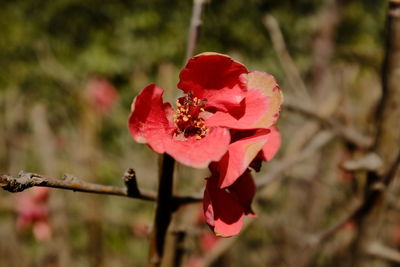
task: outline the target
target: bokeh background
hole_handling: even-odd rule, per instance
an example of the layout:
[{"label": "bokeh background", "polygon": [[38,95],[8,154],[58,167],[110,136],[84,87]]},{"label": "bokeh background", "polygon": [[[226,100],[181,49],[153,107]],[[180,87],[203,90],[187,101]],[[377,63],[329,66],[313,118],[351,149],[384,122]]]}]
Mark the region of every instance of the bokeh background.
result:
[{"label": "bokeh background", "polygon": [[[146,85],[153,82],[165,89],[167,100],[173,100],[177,93],[176,86],[180,69],[184,64],[189,26],[192,12],[192,1],[172,0],[95,1],[59,0],[49,1],[17,0],[1,2],[0,15],[0,173],[15,175],[22,170],[58,177],[68,173],[90,182],[123,186],[121,176],[127,167],[135,168],[140,188],[155,190],[157,181],[158,156],[144,145],[135,144],[126,128],[132,99]],[[374,134],[373,116],[380,96],[380,76],[383,57],[386,1],[370,0],[284,0],[280,1],[266,0],[212,0],[205,3],[196,52],[212,51],[227,54],[246,65],[249,69],[269,72],[276,77],[288,101],[294,101],[327,118],[334,117],[365,135]],[[238,239],[214,239],[201,219],[201,204],[194,204],[181,209],[176,215],[171,230],[172,239],[183,232],[183,266],[331,266],[348,266],[352,250],[348,247],[355,228],[349,223],[328,241],[313,247],[310,237],[328,227],[348,212],[353,203],[362,195],[365,173],[348,173],[339,166],[360,151],[315,121],[292,110],[283,109],[278,125],[283,135],[283,145],[277,157],[262,168],[256,179],[267,179],[273,170],[273,181],[257,193],[254,205],[258,218],[250,220]],[[145,266],[148,253],[148,237],[154,213],[154,203],[138,200],[57,190],[43,191],[33,189],[17,194],[0,191],[0,266]],[[178,165],[174,188],[178,194],[197,194],[202,192],[207,170],[194,170]],[[399,206],[386,210],[382,237],[392,247],[400,247],[400,225]],[[323,144],[312,153],[304,155],[304,150],[315,147],[315,141]],[[379,261],[380,266],[393,266],[387,261]]]}]

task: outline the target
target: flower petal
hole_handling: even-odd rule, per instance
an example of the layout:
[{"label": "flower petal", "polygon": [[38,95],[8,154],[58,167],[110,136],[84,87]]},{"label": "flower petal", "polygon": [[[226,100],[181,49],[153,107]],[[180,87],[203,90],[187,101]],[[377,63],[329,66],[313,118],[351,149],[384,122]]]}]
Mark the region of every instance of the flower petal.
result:
[{"label": "flower petal", "polygon": [[129,129],[132,136],[136,142],[148,144],[156,153],[164,153],[166,140],[171,139],[173,128],[174,128],[170,121],[168,121],[167,116],[171,107],[168,103],[163,103],[162,97],[163,93],[163,89],[153,84],[150,84],[142,90],[142,91],[134,100],[132,104],[130,117],[129,120]]},{"label": "flower petal", "polygon": [[208,178],[206,188],[204,194],[203,207],[206,221],[216,234],[220,236],[227,237],[233,236],[239,233],[243,225],[243,208],[234,196],[225,190],[218,187],[218,179],[219,181],[218,173],[212,173],[211,177]]},{"label": "flower petal", "polygon": [[263,94],[262,90],[256,89],[252,89],[247,91],[245,97],[241,103],[241,106],[230,110],[227,112],[218,111],[207,119],[206,122],[207,126],[212,127],[218,126],[230,128],[235,129],[245,129],[264,128],[263,121],[264,115],[268,112],[269,102],[269,98]]},{"label": "flower petal", "polygon": [[228,149],[230,141],[230,134],[228,129],[216,127],[218,128],[212,128],[206,136],[201,139],[197,139],[194,137],[190,137],[185,140],[180,140],[172,135],[166,146],[165,152],[169,154],[182,164],[195,168],[205,168],[213,161],[219,161]]},{"label": "flower petal", "polygon": [[254,212],[252,211],[251,204],[254,197],[256,191],[256,187],[250,171],[248,168],[228,189],[233,195],[235,195],[242,206],[244,210],[245,215],[247,215],[254,216]]},{"label": "flower petal", "polygon": [[258,89],[263,91],[268,98],[268,107],[267,111],[262,118],[257,124],[257,127],[267,128],[274,124],[279,116],[280,107],[283,101],[283,95],[273,76],[264,72],[258,71],[253,71],[241,77],[246,81],[247,89]]},{"label": "flower petal", "polygon": [[229,57],[225,55],[214,53],[203,53],[190,59],[185,67],[180,74],[180,81],[177,86],[186,93],[192,92],[197,97],[201,99],[206,99],[205,108],[213,108],[219,110],[228,111],[231,107],[239,106],[241,101],[243,100],[245,88],[240,76],[242,73],[249,73],[245,66],[233,60]]},{"label": "flower petal", "polygon": [[229,145],[228,151],[222,158],[218,163],[221,174],[220,187],[225,188],[231,185],[242,175],[249,165],[257,155],[267,141],[270,130],[268,129],[259,129],[251,131],[237,131],[233,138],[234,141]]},{"label": "flower petal", "polygon": [[281,144],[281,136],[279,130],[274,126],[269,128],[271,131],[268,137],[267,143],[263,146],[262,151],[262,159],[265,161],[269,161],[275,156],[278,151]]},{"label": "flower petal", "polygon": [[231,109],[226,112],[224,111],[218,111],[213,115],[208,118],[206,123],[209,127],[218,126],[236,129],[269,128],[278,118],[281,102],[282,104],[283,98],[281,92],[273,76],[263,72],[254,71],[247,74],[241,75],[241,79],[246,85],[248,89],[240,106]]}]

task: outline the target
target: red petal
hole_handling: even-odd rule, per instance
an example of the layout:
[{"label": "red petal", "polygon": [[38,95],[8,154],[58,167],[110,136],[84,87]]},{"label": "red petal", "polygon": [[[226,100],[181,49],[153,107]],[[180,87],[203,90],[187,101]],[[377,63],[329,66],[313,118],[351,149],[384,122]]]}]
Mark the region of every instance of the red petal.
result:
[{"label": "red petal", "polygon": [[190,137],[185,140],[179,140],[175,137],[171,138],[166,145],[165,152],[169,154],[182,164],[195,168],[206,168],[211,161],[219,161],[228,149],[230,141],[230,135],[229,130],[222,128],[212,128],[208,134],[203,138],[198,140],[194,137]]},{"label": "red petal", "polygon": [[268,128],[275,122],[278,117],[281,103],[282,103],[283,99],[281,92],[273,76],[270,75],[263,72],[256,71],[241,75],[241,78],[248,88],[245,97],[240,106],[232,109],[225,112],[217,111],[214,115],[207,119],[207,125],[211,127],[215,126],[219,126],[237,129]]},{"label": "red petal", "polygon": [[218,111],[206,120],[206,124],[210,127],[220,126],[235,129],[245,129],[264,128],[262,122],[264,116],[267,112],[269,105],[269,98],[265,96],[261,90],[256,89],[252,89],[247,91],[244,99],[240,108],[232,109],[227,112]]},{"label": "red petal", "polygon": [[185,67],[180,74],[180,81],[178,84],[178,88],[182,89],[185,93],[192,92],[197,97],[201,99],[207,99],[205,108],[211,107],[220,110],[226,111],[235,106],[239,105],[243,98],[245,89],[243,83],[240,78],[240,75],[244,73],[248,73],[248,71],[244,65],[234,61],[229,57],[225,55],[213,53],[204,53],[190,59]]},{"label": "red petal", "polygon": [[250,89],[258,89],[262,91],[264,95],[268,97],[268,107],[267,111],[261,119],[256,125],[261,128],[265,128],[269,127],[274,123],[275,123],[279,115],[280,107],[283,101],[283,96],[280,89],[276,82],[275,78],[271,75],[264,72],[254,71],[242,76],[246,81],[247,87],[250,91]]},{"label": "red petal", "polygon": [[243,225],[243,208],[235,197],[227,191],[218,188],[218,181],[219,179],[218,174],[214,174],[209,178],[207,179],[207,183],[204,195],[203,205],[206,221],[216,234],[225,237],[233,236],[239,233]]},{"label": "red petal", "polygon": [[251,204],[254,197],[256,191],[256,187],[250,171],[251,170],[246,170],[236,181],[236,182],[229,187],[229,192],[230,192],[236,196],[238,200],[241,204],[244,209],[245,215],[254,215],[254,213],[251,208]]},{"label": "red petal", "polygon": [[264,161],[268,161],[272,159],[276,154],[281,144],[281,136],[279,130],[274,126],[269,128],[271,131],[268,137],[267,143],[263,146],[262,151],[262,158]]},{"label": "red petal", "polygon": [[259,129],[252,131],[238,131],[237,134],[242,134],[246,133],[248,136],[231,143],[229,147],[228,151],[222,158],[219,162],[219,169],[221,173],[221,181],[220,187],[223,188],[227,187],[231,185],[242,175],[249,165],[257,155],[267,141],[270,130],[268,129]]},{"label": "red petal", "polygon": [[174,127],[168,120],[166,114],[171,107],[169,104],[166,104],[162,102],[163,89],[153,84],[151,84],[143,89],[141,93],[135,98],[132,104],[132,109],[129,121],[129,129],[132,136],[136,142],[143,143],[147,143],[156,153],[165,153],[165,145],[167,140],[171,139],[172,133]]}]

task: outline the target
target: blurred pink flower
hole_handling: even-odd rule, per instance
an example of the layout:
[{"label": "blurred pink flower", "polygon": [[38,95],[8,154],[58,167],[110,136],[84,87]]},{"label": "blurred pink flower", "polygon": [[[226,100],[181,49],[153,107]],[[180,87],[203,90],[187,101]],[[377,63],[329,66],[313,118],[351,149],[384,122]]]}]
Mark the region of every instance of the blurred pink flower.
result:
[{"label": "blurred pink flower", "polygon": [[51,236],[51,229],[48,223],[49,208],[48,207],[47,202],[49,195],[50,189],[38,187],[30,189],[30,191],[24,192],[17,194],[16,199],[17,223],[17,228],[20,230],[25,231],[32,227],[33,234],[37,240],[41,241],[48,240]]},{"label": "blurred pink flower", "polygon": [[117,90],[107,79],[100,77],[93,77],[95,78],[90,78],[86,86],[86,88],[89,100],[95,111],[104,116],[116,103],[118,98],[118,94]]}]

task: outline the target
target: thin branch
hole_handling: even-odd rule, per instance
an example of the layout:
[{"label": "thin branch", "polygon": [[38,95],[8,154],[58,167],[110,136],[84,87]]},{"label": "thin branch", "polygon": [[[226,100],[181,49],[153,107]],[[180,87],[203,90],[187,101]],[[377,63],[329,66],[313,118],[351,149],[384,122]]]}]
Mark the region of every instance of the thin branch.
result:
[{"label": "thin branch", "polygon": [[205,3],[205,0],[194,0],[193,2],[193,6],[191,19],[189,32],[188,37],[187,49],[186,53],[186,57],[185,64],[188,59],[189,59],[194,55],[194,51],[197,44],[198,34],[198,32],[202,22],[201,20],[202,10]]},{"label": "thin branch", "polygon": [[364,171],[378,171],[383,165],[383,160],[375,153],[371,152],[362,156],[362,157],[346,161],[341,164],[341,168],[349,172]]},{"label": "thin branch", "polygon": [[121,187],[96,184],[83,181],[71,175],[64,175],[62,179],[58,179],[47,177],[39,174],[22,171],[18,175],[18,177],[14,177],[9,175],[0,175],[0,185],[4,190],[15,193],[24,191],[26,189],[37,186],[40,187],[47,187],[70,190],[78,192],[82,192],[100,194],[113,195],[153,201],[155,200],[155,194],[150,192],[141,192],[137,191],[134,195],[131,191],[129,195],[127,187]]},{"label": "thin branch", "polygon": [[[400,114],[400,86],[399,82],[400,64],[400,0],[390,0],[387,12],[386,37],[386,44],[385,55],[382,67],[382,98],[377,110],[376,123],[377,134],[373,151],[379,155],[384,160],[382,168],[378,171],[369,171],[367,174],[367,183],[364,190],[364,205],[365,209],[359,215],[356,222],[358,227],[353,246],[355,249],[355,265],[363,266],[367,264],[367,260],[363,255],[366,250],[366,245],[376,238],[382,216],[382,210],[384,206],[387,190],[395,176],[400,164],[400,131],[393,128],[393,125],[398,125]],[[382,190],[376,190],[378,186]]]},{"label": "thin branch", "polygon": [[279,25],[277,20],[271,15],[267,15],[264,19],[264,26],[268,29],[272,42],[275,51],[278,57],[279,61],[282,66],[283,70],[287,76],[290,87],[295,95],[299,96],[301,99],[305,100],[308,105],[313,105],[312,100],[309,94],[309,91],[306,86],[295,63],[287,49],[285,41]]},{"label": "thin branch", "polygon": [[316,135],[312,140],[308,146],[303,149],[300,153],[291,156],[285,160],[281,161],[277,166],[268,171],[268,173],[264,176],[260,177],[256,182],[257,188],[259,189],[265,187],[274,182],[282,177],[282,173],[286,171],[289,168],[313,155],[320,149],[333,139],[334,135],[327,131],[323,131]]},{"label": "thin branch", "polygon": [[210,252],[207,253],[204,258],[203,267],[207,267],[212,265],[218,259],[230,248],[235,244],[238,239],[242,236],[245,231],[254,221],[255,220],[248,220],[243,226],[241,232],[241,234],[233,237],[228,238],[220,239]]},{"label": "thin branch", "polygon": [[[0,187],[5,190],[13,193],[20,192],[33,187],[45,187],[69,190],[76,192],[94,193],[95,194],[112,195],[151,201],[155,201],[157,195],[153,192],[138,189],[135,175],[133,169],[128,169],[125,173],[123,178],[127,187],[123,187],[104,185],[86,182],[79,179],[71,175],[64,175],[62,179],[58,179],[44,176],[39,174],[21,171],[17,177],[4,174],[0,175]],[[201,202],[203,198],[195,196],[174,196],[172,201],[173,211],[184,205]]]},{"label": "thin branch", "polygon": [[373,140],[371,137],[365,136],[360,133],[354,128],[343,125],[335,119],[329,119],[321,116],[317,113],[310,109],[297,104],[292,103],[287,100],[283,105],[287,110],[299,113],[317,121],[323,126],[331,129],[338,135],[344,139],[348,142],[360,148],[368,148],[372,146]]},{"label": "thin branch", "polygon": [[326,240],[327,240],[331,237],[338,231],[344,227],[347,223],[352,221],[357,215],[361,207],[359,204],[356,209],[352,210],[351,212],[341,219],[325,230],[322,231],[318,234],[314,235],[309,239],[310,243],[310,245],[314,245],[315,246]]},{"label": "thin branch", "polygon": [[386,246],[380,243],[376,242],[373,242],[366,246],[366,252],[371,255],[382,259],[396,263],[400,263],[400,252],[395,249]]},{"label": "thin branch", "polygon": [[395,176],[398,168],[400,164],[400,151],[397,157],[391,168],[382,178],[382,182],[377,182],[370,186],[368,194],[361,204],[355,209],[341,219],[326,230],[322,232],[313,238],[314,244],[318,244],[323,241],[327,239],[334,234],[343,226],[348,222],[353,221],[357,221],[367,216],[370,212],[377,204]]}]

